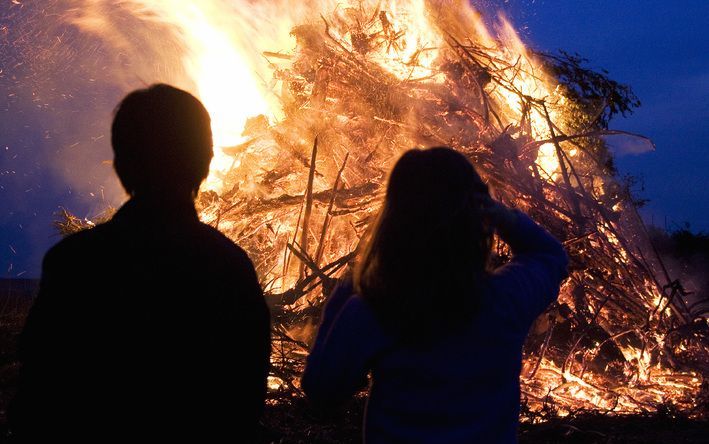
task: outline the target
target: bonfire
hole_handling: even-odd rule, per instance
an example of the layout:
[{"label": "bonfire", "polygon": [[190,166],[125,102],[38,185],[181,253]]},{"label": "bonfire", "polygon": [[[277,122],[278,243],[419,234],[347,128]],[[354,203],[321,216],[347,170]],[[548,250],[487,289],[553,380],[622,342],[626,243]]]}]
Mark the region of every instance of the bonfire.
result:
[{"label": "bonfire", "polygon": [[[194,90],[213,115],[217,156],[211,173],[197,200],[202,220],[221,230],[248,251],[257,269],[273,313],[274,346],[269,387],[275,400],[301,393],[298,382],[324,299],[357,258],[357,249],[382,201],[388,172],[405,149],[447,145],[468,156],[501,202],[524,211],[562,240],[571,258],[570,276],[563,284],[559,300],[535,323],[530,333],[521,374],[524,410],[528,419],[550,410],[561,415],[581,409],[619,413],[651,412],[668,404],[688,412],[699,411],[709,372],[709,331],[706,317],[689,301],[681,284],[668,274],[649,241],[628,184],[619,179],[613,165],[612,147],[622,144],[653,147],[644,137],[608,128],[612,118],[640,105],[630,89],[584,67],[584,59],[568,53],[544,54],[526,48],[508,22],[499,18],[495,33],[489,30],[479,12],[465,2],[411,0],[322,2],[293,5],[235,2],[248,7],[231,26],[232,12],[219,17],[219,0],[186,6],[183,1],[126,2],[136,15],[173,26],[184,50],[184,69]],[[278,27],[279,38],[246,40],[233,36],[260,25]],[[495,264],[502,264],[510,256],[506,244],[495,242]],[[235,82],[247,96],[229,96]],[[79,221],[66,219],[65,229],[76,227]]]}]

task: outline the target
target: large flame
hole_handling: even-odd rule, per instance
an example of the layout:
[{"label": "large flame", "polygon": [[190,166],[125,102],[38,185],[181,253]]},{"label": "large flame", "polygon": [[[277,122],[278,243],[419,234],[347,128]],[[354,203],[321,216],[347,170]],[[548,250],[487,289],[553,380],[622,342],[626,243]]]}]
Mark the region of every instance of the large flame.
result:
[{"label": "large flame", "polygon": [[[529,96],[542,99],[554,96],[555,85],[544,77],[542,68],[528,54],[526,48],[510,23],[501,17],[497,40],[493,38],[477,11],[466,1],[374,0],[339,2],[325,0],[298,2],[284,0],[264,1],[234,0],[127,0],[124,4],[138,17],[167,24],[175,28],[182,51],[182,66],[191,84],[186,86],[201,99],[210,112],[215,145],[215,156],[205,188],[220,191],[222,175],[234,166],[235,159],[223,153],[223,148],[237,145],[245,140],[242,131],[249,116],[265,115],[273,122],[283,114],[274,82],[274,64],[263,55],[268,52],[277,52],[287,57],[296,45],[290,30],[296,25],[320,20],[321,13],[332,11],[330,16],[334,23],[353,19],[377,27],[378,35],[373,41],[361,42],[355,35],[337,35],[337,29],[333,29],[333,35],[351,44],[348,49],[356,51],[357,44],[368,44],[374,51],[370,58],[401,79],[426,79],[430,82],[441,82],[443,77],[435,67],[440,47],[445,44],[445,37],[430,16],[442,14],[445,9],[455,10],[457,25],[471,30],[502,59],[519,64],[518,71],[509,73],[509,82],[518,90]],[[511,123],[523,113],[518,95],[505,88],[494,88],[492,95],[509,106],[507,118]],[[545,144],[539,150],[537,164],[551,179],[559,167],[553,145]],[[545,139],[551,136],[544,116],[535,111],[531,124],[535,138]],[[94,31],[102,32],[94,15],[83,18],[84,27],[91,25]],[[95,8],[107,0],[85,0]],[[378,11],[377,15],[367,16],[373,11]],[[552,118],[559,118],[552,109]]]}]

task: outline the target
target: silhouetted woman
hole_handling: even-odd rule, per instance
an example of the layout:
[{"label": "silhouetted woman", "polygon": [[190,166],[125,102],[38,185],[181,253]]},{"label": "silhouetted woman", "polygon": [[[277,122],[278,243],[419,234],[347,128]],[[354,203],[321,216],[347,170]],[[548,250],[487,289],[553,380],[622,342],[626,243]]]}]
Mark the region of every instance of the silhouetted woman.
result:
[{"label": "silhouetted woman", "polygon": [[[567,258],[561,244],[523,213],[505,208],[491,199],[486,186],[465,156],[447,148],[407,151],[395,166],[389,179],[385,202],[354,275],[354,284],[342,284],[327,302],[317,337],[301,383],[311,400],[324,407],[337,405],[365,386],[367,373],[372,372],[363,435],[367,443],[419,442],[432,443],[515,443],[520,401],[519,381],[523,342],[532,323],[558,295],[560,283],[566,274]],[[495,271],[487,270],[493,230],[513,249],[513,260]]]}]

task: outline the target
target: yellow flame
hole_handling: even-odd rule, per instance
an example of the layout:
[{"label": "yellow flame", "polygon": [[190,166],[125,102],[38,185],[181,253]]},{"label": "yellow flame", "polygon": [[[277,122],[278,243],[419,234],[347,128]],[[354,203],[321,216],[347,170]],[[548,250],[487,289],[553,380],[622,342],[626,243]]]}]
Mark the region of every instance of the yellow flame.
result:
[{"label": "yellow flame", "polygon": [[246,119],[250,116],[261,114],[269,114],[269,106],[260,91],[260,83],[226,30],[218,28],[196,4],[186,5],[186,10],[175,9],[174,15],[190,45],[188,54],[185,58],[185,67],[196,83],[196,92],[211,115],[215,149],[215,156],[211,164],[212,174],[207,186],[214,187],[214,173],[225,173],[232,167],[233,159],[226,155],[220,148],[236,145],[244,140],[241,135]]},{"label": "yellow flame", "polygon": [[535,162],[541,170],[542,177],[547,177],[553,180],[557,177],[556,172],[560,166],[558,158],[556,154],[556,148],[554,144],[550,143],[545,143],[539,148]]},{"label": "yellow flame", "polygon": [[[508,123],[517,123],[524,112],[519,94],[539,99],[556,97],[555,85],[547,79],[541,67],[529,53],[511,24],[503,16],[496,40],[484,24],[479,13],[467,1],[385,0],[338,1],[322,0],[295,2],[284,0],[269,1],[237,0],[129,0],[125,4],[132,5],[137,16],[170,24],[177,31],[182,49],[183,68],[193,91],[204,103],[211,115],[215,147],[215,155],[205,187],[220,191],[223,175],[235,165],[236,160],[223,152],[222,148],[237,145],[245,141],[242,132],[247,118],[262,114],[273,122],[281,117],[280,103],[275,86],[273,62],[264,57],[265,51],[291,54],[296,44],[290,32],[294,26],[304,23],[322,25],[322,19],[328,22],[330,33],[355,54],[358,50],[352,24],[363,27],[367,41],[367,58],[402,80],[420,79],[424,82],[439,83],[445,79],[436,63],[446,42],[447,29],[439,29],[441,17],[444,13],[467,35],[472,35],[501,59],[518,67],[507,75],[511,89],[491,84],[489,94],[503,105],[501,117]],[[554,149],[545,143],[539,150],[536,161],[551,181],[557,178],[558,160]],[[532,137],[543,139],[550,137],[548,123],[542,112],[537,109],[529,112]],[[97,29],[96,16],[85,18],[85,26]],[[85,0],[86,4],[96,8],[102,0]],[[555,110],[548,110],[555,122],[559,116]]]}]

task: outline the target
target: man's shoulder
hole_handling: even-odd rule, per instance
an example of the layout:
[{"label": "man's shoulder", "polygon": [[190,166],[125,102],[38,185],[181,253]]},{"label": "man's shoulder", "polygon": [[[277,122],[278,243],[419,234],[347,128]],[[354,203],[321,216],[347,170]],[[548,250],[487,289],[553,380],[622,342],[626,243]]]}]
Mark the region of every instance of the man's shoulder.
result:
[{"label": "man's shoulder", "polygon": [[245,251],[220,231],[206,224],[200,222],[196,229],[198,233],[197,240],[200,244],[199,248],[204,259],[202,266],[206,266],[208,272],[215,278],[214,283],[221,282],[225,285],[234,286],[238,291],[240,302],[250,301],[256,303],[261,307],[265,307],[261,286],[253,263]]},{"label": "man's shoulder", "polygon": [[85,229],[67,236],[62,239],[48,250],[45,256],[45,261],[50,260],[64,260],[68,257],[79,255],[89,255],[90,251],[102,248],[102,244],[111,237],[112,226],[110,222],[101,224],[89,229]]},{"label": "man's shoulder", "polygon": [[197,228],[200,242],[205,242],[203,246],[219,252],[222,255],[234,261],[246,261],[251,262],[246,251],[217,229],[211,226],[201,222],[199,222]]}]

